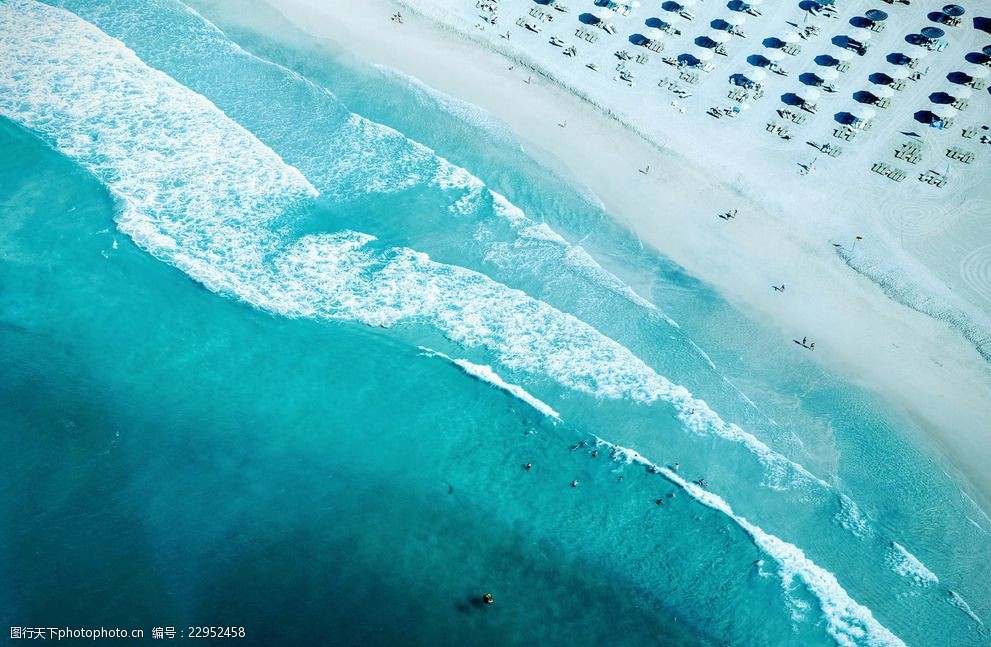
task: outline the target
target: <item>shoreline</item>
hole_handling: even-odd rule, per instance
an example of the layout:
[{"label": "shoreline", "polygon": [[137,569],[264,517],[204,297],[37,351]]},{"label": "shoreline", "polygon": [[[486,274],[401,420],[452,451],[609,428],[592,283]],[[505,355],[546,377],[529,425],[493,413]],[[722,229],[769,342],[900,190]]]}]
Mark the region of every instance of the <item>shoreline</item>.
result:
[{"label": "shoreline", "polygon": [[[991,509],[991,442],[986,436],[991,414],[991,392],[988,365],[963,335],[940,322],[888,298],[877,284],[851,269],[826,240],[818,240],[802,227],[788,227],[773,213],[795,205],[755,194],[741,179],[731,184],[716,178],[669,147],[652,142],[602,107],[574,94],[535,70],[509,69],[509,59],[488,47],[390,0],[361,3],[344,12],[333,12],[303,0],[267,0],[268,4],[298,28],[320,41],[329,41],[369,63],[389,66],[442,92],[481,107],[511,127],[526,148],[534,146],[553,157],[602,201],[611,216],[630,227],[643,241],[716,289],[729,303],[749,317],[772,323],[785,342],[808,330],[822,352],[813,356],[822,367],[876,394],[923,429],[923,437],[987,514]],[[730,206],[740,208],[740,217],[730,223],[711,217]],[[664,215],[644,212],[643,204],[665,204]],[[397,8],[407,13],[402,26],[388,21]],[[789,286],[784,299],[769,287],[784,282]],[[647,162],[657,171],[648,176],[637,171]],[[565,114],[570,127],[560,129],[555,123]],[[767,240],[774,240],[774,255],[767,254]],[[533,75],[531,84],[522,83],[528,73]]]}]

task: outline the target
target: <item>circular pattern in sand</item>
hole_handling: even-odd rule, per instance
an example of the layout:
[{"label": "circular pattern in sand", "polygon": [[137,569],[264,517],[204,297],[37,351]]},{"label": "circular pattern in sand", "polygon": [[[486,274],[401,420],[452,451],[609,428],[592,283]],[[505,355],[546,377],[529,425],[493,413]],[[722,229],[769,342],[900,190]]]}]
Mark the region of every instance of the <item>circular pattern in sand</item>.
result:
[{"label": "circular pattern in sand", "polygon": [[937,233],[944,230],[953,224],[959,217],[961,212],[959,208],[948,209],[943,205],[922,201],[918,201],[907,204],[893,199],[884,208],[885,219],[892,231],[901,236],[908,237],[922,237]]},{"label": "circular pattern in sand", "polygon": [[959,272],[962,282],[970,289],[991,304],[991,243],[973,250],[962,259],[959,265]]}]

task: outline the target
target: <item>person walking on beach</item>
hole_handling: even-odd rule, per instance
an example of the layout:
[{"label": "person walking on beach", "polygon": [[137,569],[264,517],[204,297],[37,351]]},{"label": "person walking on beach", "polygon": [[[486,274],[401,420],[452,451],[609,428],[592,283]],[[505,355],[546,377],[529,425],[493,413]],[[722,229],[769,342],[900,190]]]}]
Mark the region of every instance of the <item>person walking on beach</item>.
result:
[{"label": "person walking on beach", "polygon": [[803,338],[801,344],[804,346],[806,346],[807,338],[808,337],[803,336]]}]

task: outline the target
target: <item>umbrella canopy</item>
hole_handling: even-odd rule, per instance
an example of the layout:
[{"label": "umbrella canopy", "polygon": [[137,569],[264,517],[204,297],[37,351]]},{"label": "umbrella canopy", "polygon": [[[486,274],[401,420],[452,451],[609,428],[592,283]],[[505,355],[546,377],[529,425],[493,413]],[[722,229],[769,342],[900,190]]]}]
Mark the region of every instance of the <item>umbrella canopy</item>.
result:
[{"label": "umbrella canopy", "polygon": [[708,38],[714,42],[722,44],[728,42],[732,37],[731,35],[723,31],[719,31],[708,35]]},{"label": "umbrella canopy", "polygon": [[949,16],[958,17],[964,15],[965,11],[964,7],[956,4],[950,4],[943,7],[943,13]]},{"label": "umbrella canopy", "polygon": [[870,90],[870,93],[880,98],[889,98],[895,95],[895,91],[889,86],[884,85],[876,87]]},{"label": "umbrella canopy", "polygon": [[949,105],[933,104],[930,109],[931,112],[941,119],[948,119],[953,117],[959,113],[959,110]]},{"label": "umbrella canopy", "polygon": [[661,19],[664,23],[673,26],[683,21],[684,19],[680,14],[676,13],[669,13],[664,15]]},{"label": "umbrella canopy", "polygon": [[604,22],[614,16],[614,13],[610,10],[606,8],[601,8],[593,14],[600,22]]},{"label": "umbrella canopy", "polygon": [[854,53],[849,50],[841,50],[832,55],[832,57],[840,61],[850,61],[854,57]]},{"label": "umbrella canopy", "polygon": [[648,39],[652,41],[656,41],[660,40],[664,38],[666,34],[662,29],[655,27],[649,27],[644,30],[644,36]]},{"label": "umbrella canopy", "polygon": [[786,43],[792,43],[796,42],[801,38],[798,34],[792,31],[788,31],[781,36],[780,35],[779,40]]},{"label": "umbrella canopy", "polygon": [[983,55],[984,54],[988,56],[991,56],[991,45],[987,45],[982,48]]},{"label": "umbrella canopy", "polygon": [[887,75],[896,80],[908,78],[911,74],[911,70],[909,68],[902,66],[893,68],[890,72],[887,72]]},{"label": "umbrella canopy", "polygon": [[982,79],[988,77],[989,73],[991,73],[991,69],[983,66],[974,65],[966,67],[962,72],[973,79]]},{"label": "umbrella canopy", "polygon": [[870,106],[864,105],[859,105],[849,110],[849,112],[856,120],[865,121],[872,119],[876,114],[876,110]]},{"label": "umbrella canopy", "polygon": [[698,60],[703,62],[708,61],[713,59],[715,55],[712,50],[706,49],[701,49],[693,54]]},{"label": "umbrella canopy", "polygon": [[839,76],[839,72],[832,68],[827,68],[816,74],[824,80],[829,81],[837,79]]},{"label": "umbrella canopy", "polygon": [[679,4],[683,7],[690,7],[694,6],[697,2],[697,0],[679,0]]},{"label": "umbrella canopy", "polygon": [[766,78],[767,74],[766,70],[760,68],[756,68],[748,71],[744,74],[745,77],[753,81],[760,81]]},{"label": "umbrella canopy", "polygon": [[786,55],[783,51],[777,49],[773,49],[767,51],[763,53],[764,58],[768,59],[770,61],[779,61],[783,59]]},{"label": "umbrella canopy", "polygon": [[805,102],[813,102],[821,96],[821,92],[817,88],[806,86],[795,92],[795,94]]},{"label": "umbrella canopy", "polygon": [[860,42],[866,42],[870,41],[873,37],[874,33],[870,30],[861,28],[857,28],[852,32],[850,37]]},{"label": "umbrella canopy", "polygon": [[746,16],[742,14],[736,14],[724,19],[726,23],[734,27],[741,26],[747,22]]},{"label": "umbrella canopy", "polygon": [[764,0],[748,0],[744,3],[750,6],[758,6],[762,4]]},{"label": "umbrella canopy", "polygon": [[931,26],[927,26],[922,29],[920,33],[924,37],[929,40],[936,40],[945,36],[945,31],[939,28]]},{"label": "umbrella canopy", "polygon": [[888,14],[882,10],[876,9],[872,9],[865,12],[865,17],[874,22],[882,22],[888,18]]},{"label": "umbrella canopy", "polygon": [[910,45],[904,53],[909,58],[915,60],[926,58],[930,54],[930,50],[918,45]]},{"label": "umbrella canopy", "polygon": [[963,99],[971,97],[973,95],[973,91],[970,87],[962,86],[957,86],[945,92],[949,95],[956,99]]}]

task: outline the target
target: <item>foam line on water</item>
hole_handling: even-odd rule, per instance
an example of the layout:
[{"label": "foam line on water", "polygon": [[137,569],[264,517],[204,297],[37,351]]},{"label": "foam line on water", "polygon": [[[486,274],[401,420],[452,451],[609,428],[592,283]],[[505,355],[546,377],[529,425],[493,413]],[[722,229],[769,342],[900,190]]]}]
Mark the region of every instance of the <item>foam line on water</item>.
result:
[{"label": "foam line on water", "polygon": [[455,359],[443,353],[423,346],[419,346],[425,355],[441,358],[456,366],[469,376],[491,385],[506,392],[527,404],[542,414],[557,421],[561,420],[560,415],[551,407],[519,386],[505,381],[488,365],[476,364],[464,359]]},{"label": "foam line on water", "polygon": [[957,608],[979,625],[983,625],[982,619],[974,613],[970,606],[960,594],[952,590],[948,590],[949,601],[951,605]]},{"label": "foam line on water", "polygon": [[614,460],[642,465],[678,486],[696,501],[727,516],[748,534],[758,548],[777,562],[783,587],[786,594],[797,577],[817,599],[829,633],[838,644],[846,646],[863,645],[905,645],[902,641],[874,618],[870,609],[856,602],[839,583],[834,574],[814,563],[796,546],[766,532],[743,517],[736,514],[728,503],[716,494],[684,479],[671,469],[654,463],[634,450],[613,444],[596,437],[597,442],[611,450]]},{"label": "foam line on water", "polygon": [[918,558],[897,542],[892,541],[887,555],[887,559],[893,571],[899,575],[909,579],[917,586],[928,587],[939,583],[938,577],[926,567]]}]

